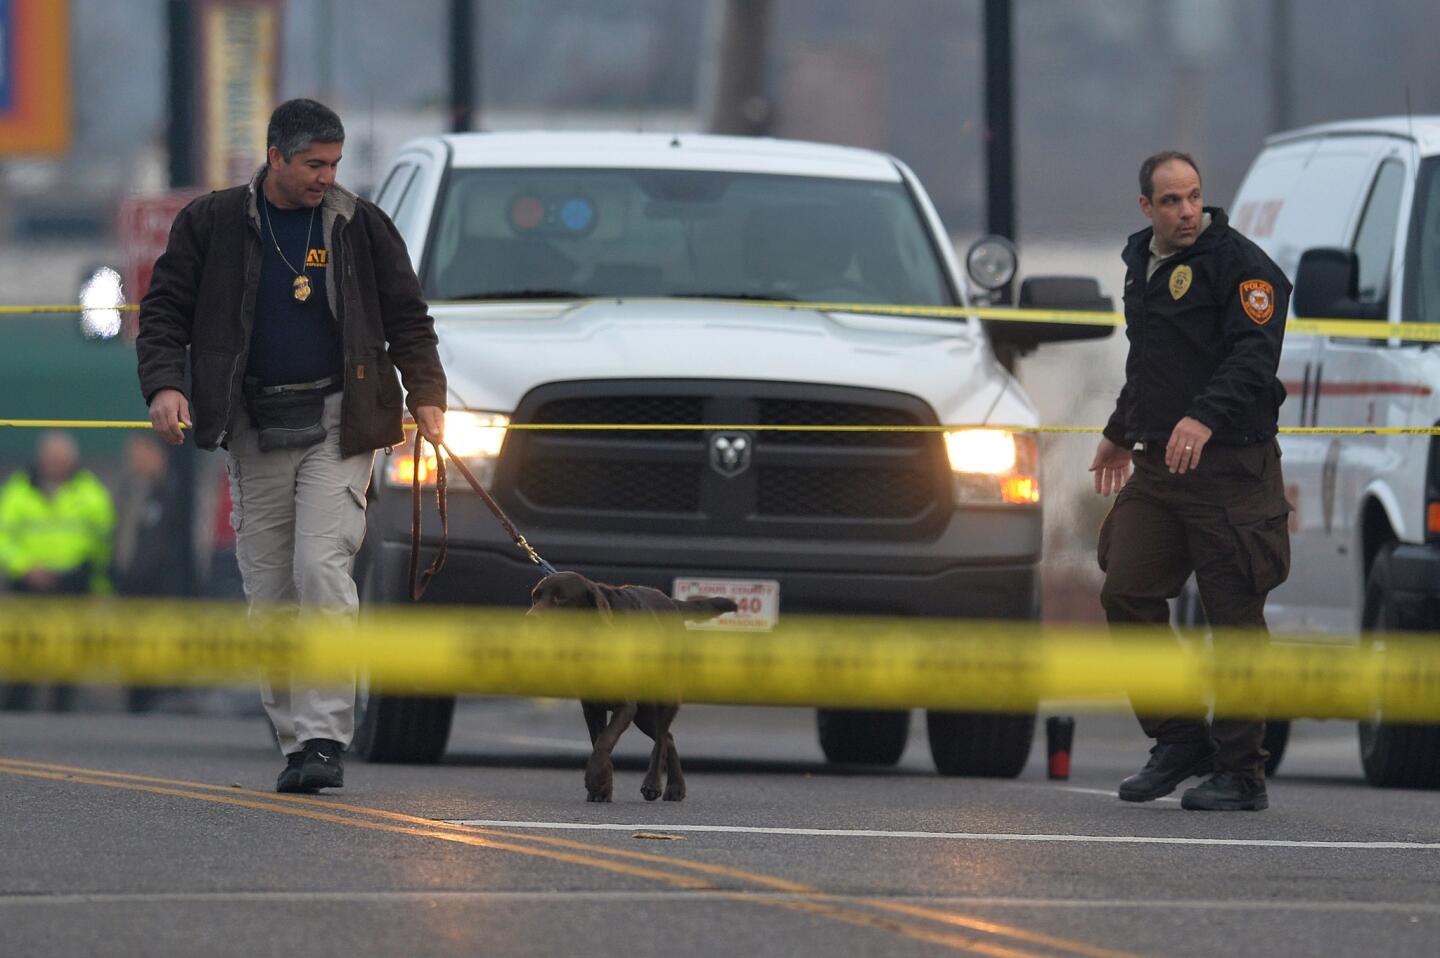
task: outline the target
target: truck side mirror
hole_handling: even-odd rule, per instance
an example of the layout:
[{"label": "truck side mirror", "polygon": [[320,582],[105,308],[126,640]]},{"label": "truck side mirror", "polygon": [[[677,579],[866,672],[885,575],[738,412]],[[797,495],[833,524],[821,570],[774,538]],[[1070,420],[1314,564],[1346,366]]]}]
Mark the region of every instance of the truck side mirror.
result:
[{"label": "truck side mirror", "polygon": [[1293,314],[1299,317],[1381,320],[1385,314],[1384,303],[1361,303],[1358,292],[1359,258],[1353,250],[1321,247],[1307,250],[1302,254],[1297,268],[1293,294]]},{"label": "truck side mirror", "polygon": [[[1069,311],[1073,310],[1112,312],[1114,307],[1112,299],[1102,294],[1098,281],[1090,277],[1066,276],[1033,276],[1022,281],[1017,306],[1022,309]],[[1015,322],[998,320],[985,322],[988,333],[998,352],[1003,351],[1013,356],[1029,353],[1042,343],[1074,341],[1103,338],[1112,334],[1115,327],[1109,323]]]}]

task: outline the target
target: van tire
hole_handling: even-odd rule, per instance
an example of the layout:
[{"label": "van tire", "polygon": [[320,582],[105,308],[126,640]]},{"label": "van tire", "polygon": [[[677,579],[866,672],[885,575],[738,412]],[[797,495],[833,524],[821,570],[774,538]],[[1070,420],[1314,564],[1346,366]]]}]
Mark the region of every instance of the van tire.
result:
[{"label": "van tire", "polygon": [[910,711],[886,711],[818,709],[816,715],[820,747],[830,763],[881,766],[893,766],[899,762],[907,743],[911,716]]},{"label": "van tire", "polygon": [[927,725],[931,755],[940,774],[946,776],[1013,778],[1019,775],[1027,763],[1034,737],[1036,714],[971,713],[927,711]]},{"label": "van tire", "polygon": [[[1367,782],[1378,787],[1440,788],[1440,725],[1407,723],[1389,723],[1378,720],[1359,722],[1359,740],[1362,764]],[[1363,631],[1381,633],[1419,627],[1422,623],[1404,623],[1390,595],[1392,555],[1396,545],[1392,542],[1381,547],[1373,562],[1366,582],[1362,623]]]},{"label": "van tire", "polygon": [[456,702],[455,696],[432,697],[373,694],[368,697],[358,718],[355,734],[349,752],[363,761],[375,763],[434,764],[443,756],[448,743]]}]

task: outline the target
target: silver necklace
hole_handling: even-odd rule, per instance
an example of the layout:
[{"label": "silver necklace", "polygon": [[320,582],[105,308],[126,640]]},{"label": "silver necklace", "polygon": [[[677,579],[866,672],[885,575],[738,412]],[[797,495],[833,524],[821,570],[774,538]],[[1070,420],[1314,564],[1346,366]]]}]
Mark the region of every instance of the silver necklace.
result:
[{"label": "silver necklace", "polygon": [[311,233],[316,208],[312,207],[308,223],[304,251],[302,255],[302,268],[297,270],[290,264],[279,246],[268,209],[269,203],[262,190],[261,200],[267,226],[274,246],[282,261],[296,276],[292,284],[294,299],[303,303],[310,297],[312,290],[310,279],[306,274]]}]

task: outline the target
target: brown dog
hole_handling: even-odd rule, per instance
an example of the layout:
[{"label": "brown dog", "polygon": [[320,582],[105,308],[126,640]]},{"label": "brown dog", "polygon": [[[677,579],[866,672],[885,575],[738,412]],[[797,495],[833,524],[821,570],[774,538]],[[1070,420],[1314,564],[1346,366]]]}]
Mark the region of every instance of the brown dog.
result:
[{"label": "brown dog", "polygon": [[[582,701],[582,708],[592,744],[592,753],[587,763],[585,781],[588,802],[611,802],[613,793],[613,748],[632,721],[655,742],[640,793],[647,800],[683,801],[687,791],[670,728],[679,704],[602,703]],[[706,597],[676,600],[657,589],[633,585],[615,586],[595,582],[573,572],[561,572],[544,577],[531,591],[531,615],[552,609],[594,609],[607,621],[614,613],[645,614],[657,620],[674,615],[681,621],[704,621],[738,608],[730,598]],[[662,794],[660,779],[663,767],[666,781]]]}]

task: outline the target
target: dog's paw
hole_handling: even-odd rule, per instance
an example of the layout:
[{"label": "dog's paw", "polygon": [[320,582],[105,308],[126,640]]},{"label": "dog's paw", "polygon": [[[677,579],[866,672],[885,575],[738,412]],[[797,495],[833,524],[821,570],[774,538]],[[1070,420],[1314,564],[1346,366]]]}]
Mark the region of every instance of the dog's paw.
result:
[{"label": "dog's paw", "polygon": [[686,789],[683,782],[669,782],[663,794],[664,801],[671,802],[676,802],[683,801],[686,796]]},{"label": "dog's paw", "polygon": [[660,788],[656,785],[648,784],[643,784],[640,790],[642,795],[646,801],[652,802],[660,798],[662,793]]},{"label": "dog's paw", "polygon": [[610,803],[612,800],[612,794],[607,790],[602,792],[587,792],[587,803]]}]

